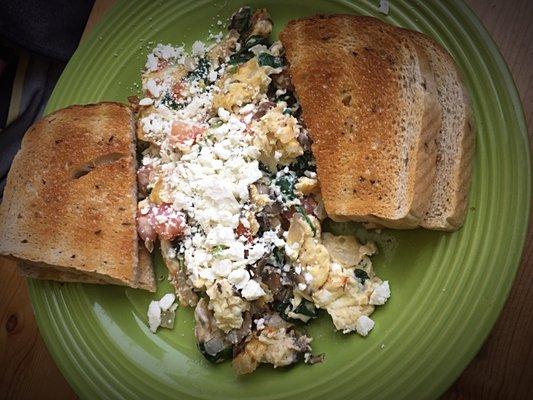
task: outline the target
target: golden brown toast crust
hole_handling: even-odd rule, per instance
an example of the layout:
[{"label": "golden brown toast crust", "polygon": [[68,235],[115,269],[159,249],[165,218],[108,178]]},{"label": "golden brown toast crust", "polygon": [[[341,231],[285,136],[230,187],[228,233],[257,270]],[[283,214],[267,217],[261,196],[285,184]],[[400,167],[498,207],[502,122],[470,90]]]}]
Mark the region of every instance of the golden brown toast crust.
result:
[{"label": "golden brown toast crust", "polygon": [[[101,103],[84,106],[73,106],[54,112],[32,126],[27,132],[9,173],[3,201],[0,210],[0,253],[33,263],[42,263],[94,276],[106,276],[117,283],[135,287],[140,285],[138,277],[138,246],[136,228],[136,195],[134,119],[132,112],[127,106],[117,103]],[[148,287],[154,289],[154,280]]]},{"label": "golden brown toast crust", "polygon": [[[407,37],[397,34],[396,29],[374,18],[349,15],[328,15],[311,17],[289,22],[280,35],[290,66],[291,77],[303,111],[303,118],[313,140],[313,152],[316,158],[322,194],[327,214],[336,219],[349,219],[374,222],[393,227],[416,227],[427,208],[426,193],[420,194],[422,180],[430,180],[434,171],[434,160],[428,162],[435,154],[434,149],[422,149],[424,143],[429,144],[438,130],[434,122],[440,120],[438,104],[428,104],[428,88],[422,86],[423,75],[416,47]],[[417,164],[427,171],[423,179],[417,176]],[[426,150],[428,157],[421,157]]]}]

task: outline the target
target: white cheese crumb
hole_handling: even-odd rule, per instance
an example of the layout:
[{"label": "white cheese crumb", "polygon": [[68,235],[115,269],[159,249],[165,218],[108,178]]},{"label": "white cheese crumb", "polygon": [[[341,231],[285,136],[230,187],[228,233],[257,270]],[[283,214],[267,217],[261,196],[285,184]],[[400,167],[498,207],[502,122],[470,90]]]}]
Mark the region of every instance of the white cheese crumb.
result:
[{"label": "white cheese crumb", "polygon": [[251,103],[244,106],[239,110],[239,114],[248,114],[252,112],[256,109],[256,106],[252,103]]},{"label": "white cheese crumb", "polygon": [[265,323],[265,319],[263,318],[258,318],[260,319],[255,319],[254,322],[256,326],[257,330],[263,330],[265,328],[264,321]]},{"label": "white cheese crumb", "polygon": [[243,269],[236,269],[231,272],[228,276],[228,281],[238,289],[243,289],[247,284],[250,280],[250,276],[247,270]]},{"label": "white cheese crumb", "polygon": [[372,293],[369,300],[369,304],[372,305],[383,305],[387,301],[391,294],[389,284],[387,280],[376,287]]},{"label": "white cheese crumb", "polygon": [[307,285],[303,283],[299,283],[298,285],[298,289],[302,291],[304,291],[307,287]]},{"label": "white cheese crumb", "polygon": [[220,277],[226,277],[231,273],[232,269],[232,265],[233,265],[231,261],[227,259],[223,259],[217,261],[213,263],[213,269],[214,273]]},{"label": "white cheese crumb", "polygon": [[230,112],[221,107],[219,107],[218,110],[218,115],[220,118],[221,119],[226,122],[229,121],[230,116]]},{"label": "white cheese crumb", "polygon": [[158,85],[154,79],[149,79],[146,83],[146,88],[150,93],[153,96],[157,98],[158,97],[159,97],[161,93],[161,89]]},{"label": "white cheese crumb", "polygon": [[148,71],[152,72],[157,71],[157,70],[159,66],[159,60],[154,54],[150,53],[147,57],[147,61],[145,66]]},{"label": "white cheese crumb", "polygon": [[159,307],[160,307],[162,311],[166,311],[171,307],[175,300],[175,295],[171,293],[166,293],[159,301]]},{"label": "white cheese crumb", "polygon": [[379,2],[379,6],[378,8],[379,12],[385,15],[388,15],[390,10],[390,4],[389,0],[380,0]]},{"label": "white cheese crumb", "polygon": [[150,330],[154,333],[156,332],[161,323],[161,309],[158,301],[151,301],[147,313],[149,326]]},{"label": "white cheese crumb", "polygon": [[358,318],[358,319],[356,323],[356,331],[362,336],[367,336],[368,334],[373,328],[375,324],[374,321],[367,316],[363,315]]},{"label": "white cheese crumb", "polygon": [[139,105],[144,106],[152,105],[154,101],[150,98],[149,97],[145,97],[139,101]]},{"label": "white cheese crumb", "polygon": [[210,82],[215,82],[218,76],[216,71],[212,70],[211,70],[208,75],[208,78]]},{"label": "white cheese crumb", "polygon": [[251,280],[246,283],[246,284],[242,290],[241,294],[245,299],[251,301],[256,300],[262,296],[266,294],[257,281]]},{"label": "white cheese crumb", "polygon": [[206,47],[204,43],[200,41],[195,41],[192,46],[192,54],[196,56],[202,56],[204,55],[206,51]]}]

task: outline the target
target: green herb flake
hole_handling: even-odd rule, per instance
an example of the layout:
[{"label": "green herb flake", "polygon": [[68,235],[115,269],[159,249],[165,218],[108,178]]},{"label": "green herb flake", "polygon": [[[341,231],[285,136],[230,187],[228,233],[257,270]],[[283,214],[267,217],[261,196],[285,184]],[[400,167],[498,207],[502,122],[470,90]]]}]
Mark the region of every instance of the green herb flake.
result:
[{"label": "green herb flake", "polygon": [[219,245],[212,247],[211,252],[212,256],[216,258],[221,256],[222,251],[228,249],[228,246],[222,245]]}]

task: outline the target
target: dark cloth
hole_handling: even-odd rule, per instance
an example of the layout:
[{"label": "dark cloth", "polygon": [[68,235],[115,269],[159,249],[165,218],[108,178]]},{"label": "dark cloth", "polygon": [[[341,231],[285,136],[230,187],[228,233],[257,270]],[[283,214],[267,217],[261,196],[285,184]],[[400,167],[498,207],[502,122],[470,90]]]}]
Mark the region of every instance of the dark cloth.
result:
[{"label": "dark cloth", "polygon": [[94,0],[63,1],[59,0],[0,0],[0,200],[6,183],[7,173],[25,132],[41,115],[63,69],[77,47],[93,5]]},{"label": "dark cloth", "polygon": [[65,62],[69,60],[77,47],[80,38],[95,0],[0,0],[0,35],[5,42],[14,44],[31,52]]}]

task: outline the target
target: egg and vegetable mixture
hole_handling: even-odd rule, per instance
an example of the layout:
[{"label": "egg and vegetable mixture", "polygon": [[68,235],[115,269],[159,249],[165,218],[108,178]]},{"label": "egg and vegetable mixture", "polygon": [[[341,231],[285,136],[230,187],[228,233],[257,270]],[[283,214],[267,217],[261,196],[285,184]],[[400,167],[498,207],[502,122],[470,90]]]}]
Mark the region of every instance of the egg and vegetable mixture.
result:
[{"label": "egg and vegetable mixture", "polygon": [[304,328],[316,318],[320,308],[327,312],[337,330],[367,335],[375,324],[369,317],[376,306],[384,304],[390,295],[389,285],[374,274],[370,258],[376,251],[375,243],[360,244],[354,236],[336,236],[321,230],[321,223],[326,217],[323,206],[308,134],[300,117],[300,107],[293,94],[281,44],[270,39],[273,24],[266,10],[243,7],[231,17],[227,34],[212,35],[210,43],[195,42],[189,54],[181,47],[158,45],[148,57],[142,80],[145,98],[132,100],[138,114],[138,140],[145,146],[138,175],[139,191],[142,197],[138,204],[138,234],[150,252],[158,242],[176,292],[151,303],[148,312],[149,325],[154,332],[160,327],[173,327],[176,305],[195,308],[195,332],[199,349],[208,360],[215,362],[231,359],[237,374],[251,373],[262,362],[281,368],[299,361],[311,364],[322,361],[324,355],[314,355]]}]

